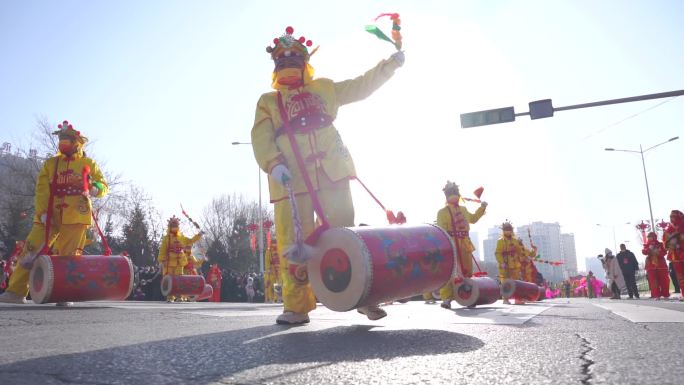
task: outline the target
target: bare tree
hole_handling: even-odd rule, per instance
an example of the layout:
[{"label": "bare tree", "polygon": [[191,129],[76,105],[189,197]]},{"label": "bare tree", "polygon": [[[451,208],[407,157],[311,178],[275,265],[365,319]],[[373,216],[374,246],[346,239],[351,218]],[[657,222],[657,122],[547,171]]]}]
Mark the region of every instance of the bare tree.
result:
[{"label": "bare tree", "polygon": [[[252,260],[249,242],[249,233],[246,225],[253,224],[258,224],[259,216],[258,203],[250,201],[239,195],[234,194],[215,197],[203,211],[202,226],[206,234],[205,244],[208,250],[216,251],[221,249],[226,253],[231,265],[235,267],[244,269],[251,265],[247,261]],[[262,208],[261,220],[272,220],[272,212]]]}]

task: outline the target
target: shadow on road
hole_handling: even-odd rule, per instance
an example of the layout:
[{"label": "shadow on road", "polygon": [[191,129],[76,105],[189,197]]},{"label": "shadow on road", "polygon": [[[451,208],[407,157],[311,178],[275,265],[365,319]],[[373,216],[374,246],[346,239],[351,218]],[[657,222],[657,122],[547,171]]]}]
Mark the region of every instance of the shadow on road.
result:
[{"label": "shadow on road", "polygon": [[[182,383],[207,384],[229,378],[236,373],[266,365],[292,365],[286,372],[299,371],[344,362],[358,362],[371,359],[389,360],[397,357],[424,356],[472,351],[485,346],[481,340],[471,336],[441,330],[389,330],[369,325],[342,326],[321,330],[306,331],[307,327],[285,328],[273,325],[179,338],[72,354],[55,355],[8,364],[0,365],[0,377],[12,374],[13,383],[49,383],[53,382],[150,384],[165,383]],[[309,364],[313,367],[301,368],[298,364]]]}]

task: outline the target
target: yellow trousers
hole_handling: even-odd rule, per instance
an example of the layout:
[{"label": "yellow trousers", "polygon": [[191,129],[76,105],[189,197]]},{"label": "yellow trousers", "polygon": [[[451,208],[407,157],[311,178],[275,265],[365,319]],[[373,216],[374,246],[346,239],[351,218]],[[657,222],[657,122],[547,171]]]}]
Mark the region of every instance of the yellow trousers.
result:
[{"label": "yellow trousers", "polygon": [[[23,297],[27,297],[29,290],[29,285],[28,283],[30,271],[23,268],[20,263],[24,257],[38,253],[44,244],[45,236],[45,225],[41,223],[34,223],[32,228],[28,236],[23,250],[18,259],[16,267],[11,276],[7,291],[8,291]],[[56,224],[51,227],[49,245],[55,254],[67,256],[81,254],[86,240],[86,233],[88,226],[83,224],[63,225]]]},{"label": "yellow trousers", "polygon": [[499,267],[499,278],[502,283],[504,279],[522,280],[521,269],[519,265],[517,266],[509,267],[504,269],[500,264]]},{"label": "yellow trousers", "polygon": [[174,276],[179,275],[183,275],[184,271],[184,267],[182,266],[168,266],[164,265],[163,270],[163,275],[170,275]]},{"label": "yellow trousers", "polygon": [[[458,256],[457,260],[459,264],[458,268],[464,277],[471,277],[473,273],[473,251],[475,250],[470,239],[468,238],[459,238],[453,237],[454,244],[458,249]],[[440,298],[443,300],[449,300],[453,299],[453,283],[451,280],[440,289]]]},{"label": "yellow trousers", "polygon": [[[297,313],[307,313],[316,308],[316,299],[309,283],[305,265],[293,264],[283,257],[284,252],[295,242],[295,235],[289,199],[274,203],[274,214],[278,251],[280,258],[281,274],[283,286],[282,296],[285,311],[291,311]],[[324,175],[319,175],[319,186],[318,197],[326,217],[331,227],[341,227],[354,226],[354,209],[348,180],[344,180],[333,183]],[[313,204],[308,194],[301,194],[295,197],[304,238],[311,234],[315,226]]]}]

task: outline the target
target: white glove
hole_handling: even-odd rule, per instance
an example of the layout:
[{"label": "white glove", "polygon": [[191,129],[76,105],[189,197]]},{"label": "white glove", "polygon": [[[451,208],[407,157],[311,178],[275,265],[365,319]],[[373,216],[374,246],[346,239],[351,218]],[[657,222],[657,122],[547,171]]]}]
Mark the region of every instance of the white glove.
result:
[{"label": "white glove", "polygon": [[292,179],[292,176],[289,170],[285,165],[281,163],[275,166],[271,171],[271,177],[279,183],[284,184]]},{"label": "white glove", "polygon": [[396,62],[400,67],[403,66],[403,65],[405,61],[405,56],[403,51],[398,51],[391,55],[391,58],[396,61]]},{"label": "white glove", "polygon": [[47,220],[47,214],[45,213],[40,216],[40,222],[44,224],[45,224]]}]

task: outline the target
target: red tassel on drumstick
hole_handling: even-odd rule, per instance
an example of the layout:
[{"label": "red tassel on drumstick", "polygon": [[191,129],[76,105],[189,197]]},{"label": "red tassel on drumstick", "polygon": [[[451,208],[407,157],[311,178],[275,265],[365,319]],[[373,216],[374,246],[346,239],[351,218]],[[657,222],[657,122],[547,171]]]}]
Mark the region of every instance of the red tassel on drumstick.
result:
[{"label": "red tassel on drumstick", "polygon": [[483,195],[484,188],[481,186],[475,190],[473,194],[477,197],[476,198],[472,198],[462,197],[463,200],[466,201],[478,203],[482,203],[480,197],[481,199],[482,193]]}]

